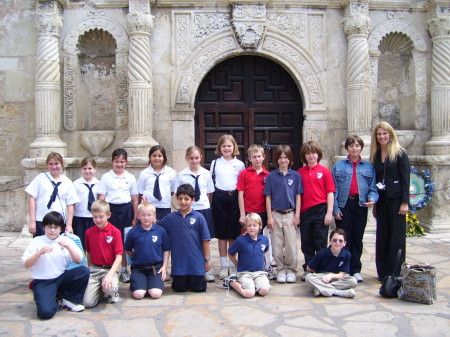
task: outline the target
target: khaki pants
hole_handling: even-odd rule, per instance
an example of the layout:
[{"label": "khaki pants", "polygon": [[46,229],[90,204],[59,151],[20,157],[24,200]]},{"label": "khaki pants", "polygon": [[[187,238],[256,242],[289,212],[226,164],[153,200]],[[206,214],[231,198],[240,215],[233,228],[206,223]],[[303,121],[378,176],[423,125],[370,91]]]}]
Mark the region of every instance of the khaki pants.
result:
[{"label": "khaki pants", "polygon": [[112,287],[106,290],[102,291],[102,280],[110,270],[106,269],[92,265],[90,267],[90,275],[89,282],[84,295],[83,301],[83,305],[88,308],[96,306],[100,298],[103,294],[106,296],[111,296],[115,294],[118,290],[119,285],[119,281],[118,277],[119,273],[117,272],[113,275],[112,282]]},{"label": "khaki pants", "polygon": [[309,286],[314,287],[320,291],[321,295],[328,297],[332,296],[336,290],[344,290],[356,287],[357,283],[356,279],[354,277],[347,274],[342,279],[333,281],[329,283],[324,283],[321,278],[329,273],[311,273],[306,276],[306,282]]},{"label": "khaki pants", "polygon": [[292,226],[292,222],[294,217],[294,213],[282,214],[275,212],[272,213],[274,220],[274,228],[270,230],[270,235],[274,260],[277,266],[277,273],[297,273],[297,237],[299,232],[298,228]]}]

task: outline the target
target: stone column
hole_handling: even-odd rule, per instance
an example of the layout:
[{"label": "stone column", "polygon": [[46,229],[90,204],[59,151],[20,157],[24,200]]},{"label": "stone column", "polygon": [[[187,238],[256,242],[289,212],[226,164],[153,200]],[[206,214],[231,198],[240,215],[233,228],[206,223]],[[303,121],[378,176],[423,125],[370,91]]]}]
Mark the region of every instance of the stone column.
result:
[{"label": "stone column", "polygon": [[427,22],[429,32],[432,37],[433,47],[431,84],[431,122],[432,136],[430,140],[425,143],[426,155],[448,155],[450,146],[450,48],[450,6],[447,1],[433,1],[429,9],[428,14],[430,18]]},{"label": "stone column", "polygon": [[347,91],[347,112],[348,134],[358,134],[365,142],[364,153],[370,150],[371,106],[371,86],[368,37],[369,24],[370,20],[368,16],[369,10],[368,0],[364,1],[348,1],[345,10],[345,17],[343,21],[344,26],[344,30],[347,35],[348,42],[346,87]]},{"label": "stone column", "polygon": [[67,146],[61,139],[59,134],[61,125],[61,101],[60,78],[60,63],[58,39],[62,26],[62,9],[57,1],[37,1],[37,8],[36,25],[38,32],[38,46],[36,60],[35,91],[36,129],[36,138],[30,145],[30,157],[46,157],[50,151],[54,151],[58,152],[63,156],[67,156]]},{"label": "stone column", "polygon": [[151,52],[150,48],[149,39],[153,24],[153,16],[150,15],[150,6],[148,0],[130,0],[129,8],[130,12],[127,16],[127,26],[130,38],[128,65],[128,86],[129,90],[128,94],[129,132],[129,138],[124,142],[123,146],[131,156],[140,157],[147,157],[149,148],[158,143],[152,138],[153,124],[153,97]]}]

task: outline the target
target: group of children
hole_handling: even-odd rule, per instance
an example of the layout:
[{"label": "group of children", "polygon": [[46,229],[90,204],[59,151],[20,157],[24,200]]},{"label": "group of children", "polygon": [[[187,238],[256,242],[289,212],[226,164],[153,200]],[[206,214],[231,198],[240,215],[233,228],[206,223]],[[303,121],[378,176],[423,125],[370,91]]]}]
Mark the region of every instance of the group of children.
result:
[{"label": "group of children", "polygon": [[[31,182],[26,191],[29,195],[30,232],[35,236],[44,235],[47,224],[42,222],[44,215],[52,211],[59,212],[64,219],[66,232],[74,232],[72,240],[80,242],[86,253],[90,274],[82,302],[65,307],[74,311],[95,306],[104,294],[112,304],[119,300],[118,290],[119,276],[123,282],[129,282],[133,297],[140,300],[148,293],[151,298],[159,298],[163,292],[170,251],[172,287],[175,291],[206,292],[206,282],[213,282],[215,278],[211,270],[209,240],[217,237],[220,259],[219,277],[228,288],[232,288],[246,298],[259,294],[265,297],[271,288],[267,275],[271,270],[272,255],[277,268],[276,279],[278,283],[297,282],[297,233],[300,226],[301,247],[305,260],[302,279],[315,288],[315,295],[354,297],[354,291],[344,290],[356,286],[356,277],[360,270],[360,262],[351,260],[349,250],[343,250],[346,244],[346,234],[341,228],[330,233],[330,247],[327,248],[328,229],[333,215],[340,221],[350,217],[342,192],[353,201],[359,190],[358,205],[366,208],[376,201],[377,195],[361,195],[359,163],[369,164],[348,149],[353,144],[364,145],[357,135],[345,145],[351,161],[356,162],[357,186],[351,181],[350,194],[345,188],[341,191],[338,170],[334,178],[330,170],[319,164],[322,155],[319,144],[307,141],[301,148],[301,158],[306,165],[297,171],[292,170],[293,156],[290,146],[280,145],[273,151],[277,169],[270,173],[263,167],[264,149],[258,145],[248,147],[248,159],[251,164],[248,168],[237,157],[239,153],[237,143],[231,135],[223,135],[218,142],[215,154],[221,157],[211,163],[210,171],[203,168],[201,150],[193,145],[186,150],[187,167],[179,173],[167,166],[167,154],[160,144],[149,150],[149,167],[142,171],[137,181],[133,175],[126,171],[127,154],[124,149],[116,149],[112,155],[112,170],[104,174],[99,182],[95,177],[96,165],[94,158],[84,158],[81,163],[82,177],[72,183],[63,173],[63,159],[58,153],[51,153],[47,159],[48,173],[42,173]],[[171,212],[171,200],[175,192],[179,211]],[[318,279],[327,286],[317,286],[317,278],[308,273],[326,273]],[[22,258],[26,267],[34,266],[27,259],[32,252],[28,251]],[[55,296],[64,297],[64,291],[55,287]],[[347,236],[353,225],[345,222]],[[131,264],[131,276],[128,271],[126,254]],[[261,233],[263,229],[269,232],[270,239]]]}]

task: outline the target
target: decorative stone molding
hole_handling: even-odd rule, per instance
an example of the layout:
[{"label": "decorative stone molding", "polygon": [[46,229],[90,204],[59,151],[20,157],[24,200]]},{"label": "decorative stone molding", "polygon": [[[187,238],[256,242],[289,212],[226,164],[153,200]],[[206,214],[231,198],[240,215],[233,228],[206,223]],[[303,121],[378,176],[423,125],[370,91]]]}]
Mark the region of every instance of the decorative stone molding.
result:
[{"label": "decorative stone molding", "polygon": [[241,47],[245,49],[256,49],[258,46],[266,29],[266,6],[263,4],[253,4],[247,5],[237,4],[233,4],[232,17],[232,25],[236,35],[236,37]]},{"label": "decorative stone molding", "polygon": [[127,14],[127,28],[130,35],[134,33],[143,33],[150,34],[151,31],[153,27],[153,16],[146,14],[138,13],[135,12]]},{"label": "decorative stone molding", "polygon": [[116,54],[116,74],[117,82],[116,86],[117,96],[115,104],[116,108],[116,128],[121,129],[127,124],[128,114],[127,101],[128,93],[127,70],[128,36],[126,31],[120,24],[105,17],[102,10],[90,9],[88,19],[82,20],[68,31],[63,41],[64,71],[64,128],[67,130],[76,130],[77,124],[76,117],[77,113],[76,104],[76,79],[79,73],[79,68],[77,55],[79,51],[77,46],[79,37],[90,30],[101,29],[110,33],[115,40],[117,45]]},{"label": "decorative stone molding", "polygon": [[421,33],[413,26],[407,22],[398,20],[388,20],[390,21],[385,21],[377,25],[370,33],[368,38],[369,48],[371,52],[378,51],[378,47],[382,39],[388,34],[396,32],[404,34],[408,36],[412,40],[414,47],[417,51],[425,51],[426,47],[425,40]]},{"label": "decorative stone molding", "polygon": [[368,34],[370,22],[369,13],[369,3],[349,2],[345,9],[345,17],[343,20],[344,27],[344,31],[347,35],[362,34]]},{"label": "decorative stone molding", "polygon": [[428,16],[429,20],[426,23],[427,28],[429,31],[432,37],[442,36],[446,36],[450,35],[450,5],[445,4],[434,3],[432,8],[428,12]]},{"label": "decorative stone molding", "polygon": [[230,13],[197,13],[193,15],[194,35],[194,42],[197,44],[206,37],[217,32],[226,27],[231,27]]}]

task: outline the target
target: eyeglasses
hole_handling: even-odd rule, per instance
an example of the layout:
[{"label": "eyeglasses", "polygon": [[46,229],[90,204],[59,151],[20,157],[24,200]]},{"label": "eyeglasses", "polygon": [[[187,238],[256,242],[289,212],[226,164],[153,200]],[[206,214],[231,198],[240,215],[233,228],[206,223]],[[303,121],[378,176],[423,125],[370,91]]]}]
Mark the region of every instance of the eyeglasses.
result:
[{"label": "eyeglasses", "polygon": [[45,226],[45,228],[51,231],[61,230],[60,229],[60,227],[58,226]]},{"label": "eyeglasses", "polygon": [[331,241],[334,243],[342,243],[345,241],[342,239],[332,239]]}]

